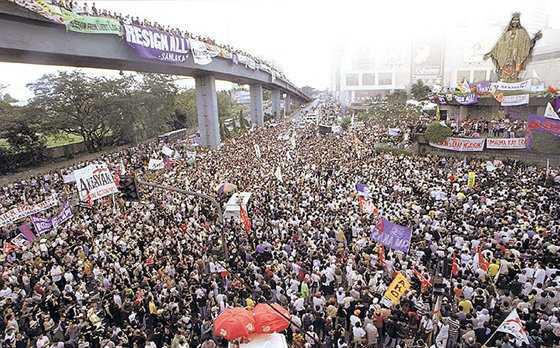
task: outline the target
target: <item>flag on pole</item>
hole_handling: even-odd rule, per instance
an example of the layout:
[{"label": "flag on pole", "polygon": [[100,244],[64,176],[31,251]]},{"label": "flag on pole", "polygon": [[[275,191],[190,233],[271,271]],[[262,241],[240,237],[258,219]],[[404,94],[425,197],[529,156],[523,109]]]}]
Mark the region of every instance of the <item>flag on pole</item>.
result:
[{"label": "flag on pole", "polygon": [[515,337],[519,341],[529,344],[528,338],[527,336],[527,332],[524,327],[518,314],[516,309],[513,309],[511,313],[509,314],[496,331],[506,333],[511,335]]},{"label": "flag on pole", "polygon": [[417,277],[421,284],[421,290],[423,291],[431,286],[432,286],[431,279],[428,277],[424,276],[424,274],[420,272],[415,268],[413,268],[413,271],[416,277]]},{"label": "flag on pole", "polygon": [[250,232],[252,227],[252,224],[250,219],[246,211],[243,206],[240,205],[240,217],[243,227],[246,232]]},{"label": "flag on pole", "polygon": [[451,265],[451,273],[453,276],[457,276],[459,272],[459,268],[457,262],[456,255],[457,254],[453,253]]},{"label": "flag on pole", "polygon": [[477,250],[477,255],[479,268],[480,268],[486,272],[488,271],[489,263],[485,258],[482,253],[482,252],[479,247]]},{"label": "flag on pole", "polygon": [[545,110],[544,117],[556,120],[560,120],[560,118],[558,114],[554,109],[551,103],[549,103],[551,102],[547,103],[547,106]]},{"label": "flag on pole", "polygon": [[441,117],[440,109],[439,105],[440,104],[436,105],[436,120],[439,121],[440,121]]},{"label": "flag on pole", "polygon": [[468,181],[467,183],[469,188],[473,188],[475,187],[476,179],[476,173],[472,171],[471,170],[468,174]]},{"label": "flag on pole", "polygon": [[385,251],[383,245],[379,244],[378,247],[378,259],[379,263],[383,266],[385,265]]}]

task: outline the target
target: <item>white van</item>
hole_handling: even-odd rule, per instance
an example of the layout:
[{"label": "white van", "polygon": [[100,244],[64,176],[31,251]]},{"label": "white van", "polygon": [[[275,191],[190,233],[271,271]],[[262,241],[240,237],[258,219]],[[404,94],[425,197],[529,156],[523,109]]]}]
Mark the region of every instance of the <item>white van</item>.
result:
[{"label": "white van", "polygon": [[233,194],[225,205],[224,213],[223,215],[224,221],[228,221],[233,217],[236,221],[240,221],[240,205],[247,211],[247,207],[251,197],[253,193],[249,192],[239,192],[234,194]]}]

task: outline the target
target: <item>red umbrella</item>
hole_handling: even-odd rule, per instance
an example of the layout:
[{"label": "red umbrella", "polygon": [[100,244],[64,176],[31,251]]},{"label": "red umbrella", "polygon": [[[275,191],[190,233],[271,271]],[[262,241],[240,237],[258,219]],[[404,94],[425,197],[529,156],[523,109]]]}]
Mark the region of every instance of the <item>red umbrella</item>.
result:
[{"label": "red umbrella", "polygon": [[[285,318],[290,318],[290,315],[287,309],[277,304],[257,304],[253,310],[253,314],[255,322],[255,326],[256,332],[265,333],[280,332],[288,328],[290,324],[289,320]],[[270,307],[273,305],[274,309]]]},{"label": "red umbrella", "polygon": [[223,337],[229,341],[234,340],[241,337],[246,338],[255,331],[255,322],[252,313],[244,308],[228,308],[217,317],[214,322],[214,335]]}]

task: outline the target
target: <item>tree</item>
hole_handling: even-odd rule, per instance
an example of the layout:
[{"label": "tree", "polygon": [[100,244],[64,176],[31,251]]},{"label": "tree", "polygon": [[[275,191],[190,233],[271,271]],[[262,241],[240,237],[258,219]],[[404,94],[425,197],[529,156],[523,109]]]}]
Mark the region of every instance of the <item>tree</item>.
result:
[{"label": "tree", "polygon": [[411,93],[415,100],[422,100],[427,98],[427,97],[431,92],[431,90],[429,86],[425,85],[423,81],[421,80],[417,80],[417,82],[411,86]]},{"label": "tree", "polygon": [[188,89],[178,93],[175,99],[175,120],[183,125],[184,128],[195,128],[197,125],[196,89]]},{"label": "tree", "polygon": [[425,134],[426,139],[431,143],[436,143],[440,142],[446,138],[452,136],[454,132],[448,127],[443,125],[438,122],[432,122],[427,128]]},{"label": "tree", "polygon": [[107,113],[112,104],[108,102],[107,93],[114,95],[121,93],[109,79],[101,77],[92,77],[78,71],[72,72],[60,72],[56,75],[51,74],[45,75],[35,82],[27,85],[36,94],[29,105],[44,113],[43,129],[49,133],[56,133],[62,131],[73,134],[79,135],[83,138],[88,150],[93,151],[102,146],[104,138],[111,134],[110,119],[112,115]]},{"label": "tree", "polygon": [[391,103],[401,104],[405,103],[408,97],[406,91],[402,90],[395,90],[394,92],[387,95],[387,101]]}]

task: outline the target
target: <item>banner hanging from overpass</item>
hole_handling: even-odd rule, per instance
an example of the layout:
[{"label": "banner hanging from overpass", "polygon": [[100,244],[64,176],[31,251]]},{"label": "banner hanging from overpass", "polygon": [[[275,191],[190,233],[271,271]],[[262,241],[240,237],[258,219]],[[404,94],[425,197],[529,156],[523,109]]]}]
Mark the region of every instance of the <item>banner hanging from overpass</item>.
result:
[{"label": "banner hanging from overpass", "polygon": [[105,34],[122,35],[121,23],[117,20],[112,18],[79,15],[65,9],[61,9],[64,17],[64,23],[66,26],[67,30],[77,32],[89,34]]},{"label": "banner hanging from overpass", "polygon": [[137,54],[143,58],[153,60],[157,60],[170,63],[182,63],[187,61],[190,49],[190,45],[188,39],[150,28],[128,24],[124,24],[125,35],[124,36],[126,42]]}]

